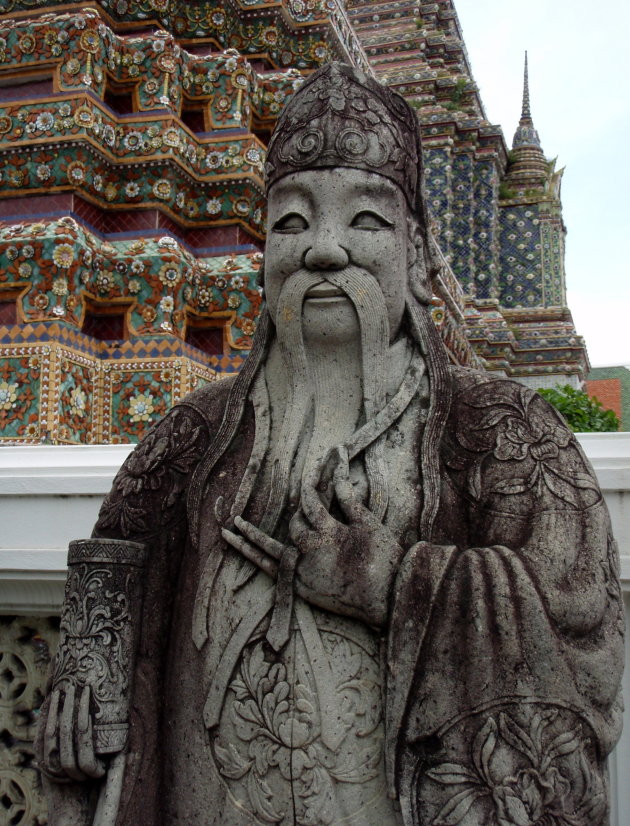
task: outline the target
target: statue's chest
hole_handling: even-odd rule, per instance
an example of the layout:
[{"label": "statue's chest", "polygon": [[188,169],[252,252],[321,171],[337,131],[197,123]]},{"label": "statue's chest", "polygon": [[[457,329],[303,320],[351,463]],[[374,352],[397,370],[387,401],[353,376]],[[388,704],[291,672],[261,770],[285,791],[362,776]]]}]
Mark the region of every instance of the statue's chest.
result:
[{"label": "statue's chest", "polygon": [[[388,503],[383,521],[404,548],[410,546],[420,539],[418,531],[423,502],[423,491],[421,467],[422,440],[424,429],[424,415],[419,398],[411,401],[398,420],[379,437],[379,449],[383,460],[379,471],[383,474]],[[259,460],[254,451],[251,455],[245,479],[250,475],[252,465],[261,468],[257,471],[255,484],[250,484],[246,507],[234,509],[255,525],[262,525],[270,503],[271,473],[270,456],[265,460]],[[303,464],[297,456],[292,470],[284,509],[274,535],[283,541],[287,538],[289,520],[299,506]],[[367,507],[370,499],[370,477],[366,465],[366,454],[362,450],[350,463],[350,477],[356,498]]]},{"label": "statue's chest", "polygon": [[213,758],[235,808],[249,812],[256,822],[281,824],[285,826],[325,826],[345,822],[365,826],[378,822],[384,826],[399,826],[392,802],[386,797],[383,761],[383,710],[379,639],[364,625],[347,619],[323,614],[298,601],[290,641],[279,654],[274,653],[262,638],[255,634],[241,652],[223,703],[219,725],[212,739]]}]

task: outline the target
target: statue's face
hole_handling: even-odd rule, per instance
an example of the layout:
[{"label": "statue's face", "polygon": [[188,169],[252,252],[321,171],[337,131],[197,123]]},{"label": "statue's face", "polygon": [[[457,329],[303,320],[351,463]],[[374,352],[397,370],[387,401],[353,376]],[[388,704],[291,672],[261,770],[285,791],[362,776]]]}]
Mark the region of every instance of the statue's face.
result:
[{"label": "statue's face", "polygon": [[408,280],[408,258],[407,205],[402,191],[385,177],[362,170],[339,168],[299,172],[283,178],[272,186],[269,195],[268,233],[265,257],[265,290],[268,307],[276,325],[282,324],[282,319],[277,318],[278,300],[285,282],[301,270],[321,276],[321,282],[309,289],[303,303],[302,316],[308,336],[326,336],[332,341],[357,332],[358,322],[349,298],[339,289],[325,281],[327,275],[352,266],[375,278],[383,295],[390,331],[390,341],[397,334],[403,314]]}]

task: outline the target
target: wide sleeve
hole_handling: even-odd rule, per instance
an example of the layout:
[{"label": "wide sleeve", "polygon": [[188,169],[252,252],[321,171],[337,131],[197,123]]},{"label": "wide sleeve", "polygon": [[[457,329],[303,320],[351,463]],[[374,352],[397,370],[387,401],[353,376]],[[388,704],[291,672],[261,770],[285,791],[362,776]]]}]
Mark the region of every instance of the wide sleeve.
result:
[{"label": "wide sleeve", "polygon": [[[183,404],[172,410],[154,426],[121,467],[101,508],[89,548],[123,550],[130,556],[135,550],[145,559],[141,581],[135,589],[134,599],[141,603],[128,606],[135,627],[128,632],[138,641],[133,673],[120,675],[130,693],[129,730],[121,808],[125,813],[125,823],[157,824],[160,813],[145,801],[159,801],[159,750],[162,689],[167,661],[171,609],[180,561],[188,543],[188,529],[186,515],[186,495],[192,473],[208,447],[211,432],[202,410],[193,405]],[[82,650],[88,644],[81,636],[81,628],[91,629],[94,622],[109,628],[99,615],[114,610],[106,606],[117,596],[108,590],[100,594],[94,590],[101,581],[109,588],[108,570],[97,570],[83,593],[75,593],[70,576],[62,616],[60,651],[51,673],[56,674],[56,665],[69,657],[63,646]],[[51,823],[84,822],[78,812],[88,808],[87,800],[95,783],[67,784],[48,783],[48,798]],[[48,697],[42,708],[38,744],[41,759],[49,705]],[[69,670],[65,680],[82,690],[82,672]],[[77,611],[77,604],[86,616],[85,621],[67,622]],[[117,635],[113,632],[101,638],[113,646]],[[141,797],[133,793],[139,783],[145,791]]]},{"label": "wide sleeve", "polygon": [[[145,544],[148,553],[140,643],[138,649],[131,709],[131,726],[126,775],[121,806],[125,813],[125,821],[151,824],[159,813],[146,811],[147,801],[159,801],[160,745],[163,689],[168,663],[171,614],[181,560],[190,543],[186,507],[186,498],[192,474],[207,450],[211,436],[206,419],[194,406],[185,404],[174,408],[150,432],[130,455],[114,479],[112,489],[102,505],[94,531],[95,536],[131,539]],[[135,793],[138,788],[143,788],[142,796]]]},{"label": "wide sleeve", "polygon": [[192,471],[207,448],[208,440],[208,427],[199,413],[186,405],[175,408],[153,428],[129,456],[116,475],[110,492],[104,501],[94,530],[94,536],[118,538],[151,543],[173,533],[181,523],[184,515],[184,503],[187,485]]},{"label": "wide sleeve", "polygon": [[537,823],[568,823],[590,826],[606,823],[607,785],[604,760],[619,736],[621,707],[619,692],[623,655],[623,619],[616,550],[605,505],[591,469],[576,440],[557,413],[535,393],[513,382],[481,381],[455,397],[443,452],[443,483],[440,513],[434,537],[410,548],[400,567],[394,589],[389,635],[387,700],[389,761],[400,794],[420,824],[528,826]]}]

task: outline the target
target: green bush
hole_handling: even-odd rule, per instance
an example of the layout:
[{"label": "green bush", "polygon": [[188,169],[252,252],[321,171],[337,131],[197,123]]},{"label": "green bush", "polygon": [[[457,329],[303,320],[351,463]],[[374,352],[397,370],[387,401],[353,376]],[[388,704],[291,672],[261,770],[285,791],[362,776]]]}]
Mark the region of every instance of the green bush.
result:
[{"label": "green bush", "polygon": [[554,388],[539,389],[538,392],[563,415],[572,431],[577,432],[609,432],[618,431],[620,424],[620,420],[612,410],[606,410],[598,399],[591,397],[584,391],[578,390],[567,384]]}]

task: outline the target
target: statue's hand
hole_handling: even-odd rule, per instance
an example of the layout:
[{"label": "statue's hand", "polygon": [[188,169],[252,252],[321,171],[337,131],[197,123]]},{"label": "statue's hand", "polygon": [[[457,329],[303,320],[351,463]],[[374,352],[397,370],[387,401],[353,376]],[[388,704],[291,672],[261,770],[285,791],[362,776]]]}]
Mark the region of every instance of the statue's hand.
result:
[{"label": "statue's hand", "polygon": [[333,473],[334,492],[346,521],[338,521],[328,512],[314,486],[303,485],[301,511],[295,514],[290,524],[290,535],[294,546],[285,545],[268,536],[258,528],[240,517],[235,518],[235,524],[242,536],[225,529],[221,532],[226,541],[270,576],[276,579],[280,561],[285,554],[298,554],[294,589],[299,596],[323,609],[356,617],[378,627],[386,622],[389,591],[400,560],[405,553],[391,532],[364,507],[354,494],[349,475],[347,454],[340,449],[339,459]]},{"label": "statue's hand", "polygon": [[368,510],[356,496],[350,479],[348,455],[344,447],[336,449],[336,462],[332,471],[332,484],[344,521],[334,518],[324,505],[315,487],[307,483],[302,486],[301,510],[294,515],[290,525],[290,537],[301,555],[297,568],[298,581],[305,585],[314,593],[327,596],[337,606],[336,611],[361,618],[374,625],[382,625],[387,621],[389,591],[404,552],[391,531]]},{"label": "statue's hand", "polygon": [[53,690],[50,696],[47,719],[42,742],[42,754],[38,762],[39,767],[46,776],[59,782],[70,781],[84,781],[103,777],[106,771],[105,764],[97,758],[95,751],[92,715],[90,708],[90,687],[86,686],[77,690],[72,683],[65,683],[62,688],[58,687]]}]

